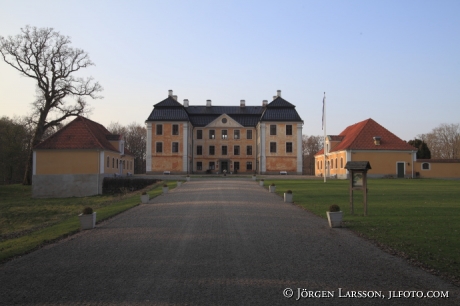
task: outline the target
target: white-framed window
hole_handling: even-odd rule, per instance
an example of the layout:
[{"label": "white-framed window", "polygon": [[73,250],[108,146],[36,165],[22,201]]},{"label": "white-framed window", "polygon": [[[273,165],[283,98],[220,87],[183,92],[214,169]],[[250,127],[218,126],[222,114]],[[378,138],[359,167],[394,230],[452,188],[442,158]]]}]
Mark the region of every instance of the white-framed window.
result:
[{"label": "white-framed window", "polygon": [[173,124],[172,127],[172,135],[179,135],[179,125],[177,124]]},{"label": "white-framed window", "polygon": [[162,135],[163,133],[163,125],[161,124],[157,124],[156,127],[156,135]]},{"label": "white-framed window", "polygon": [[431,164],[427,162],[423,162],[425,163],[422,163],[422,165],[421,169],[426,171],[427,170],[431,170]]},{"label": "white-framed window", "polygon": [[163,151],[163,143],[161,142],[156,142],[156,153],[162,153]]}]

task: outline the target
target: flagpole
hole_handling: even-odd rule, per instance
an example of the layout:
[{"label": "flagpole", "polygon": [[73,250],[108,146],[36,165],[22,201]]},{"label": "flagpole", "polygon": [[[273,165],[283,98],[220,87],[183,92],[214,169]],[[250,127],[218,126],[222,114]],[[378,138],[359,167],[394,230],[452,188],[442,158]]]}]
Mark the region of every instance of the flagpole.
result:
[{"label": "flagpole", "polygon": [[327,138],[326,129],[326,96],[324,91],[323,104],[323,120],[324,138],[324,142],[323,146],[324,150],[324,183],[326,183],[327,166],[326,159],[326,136]]}]

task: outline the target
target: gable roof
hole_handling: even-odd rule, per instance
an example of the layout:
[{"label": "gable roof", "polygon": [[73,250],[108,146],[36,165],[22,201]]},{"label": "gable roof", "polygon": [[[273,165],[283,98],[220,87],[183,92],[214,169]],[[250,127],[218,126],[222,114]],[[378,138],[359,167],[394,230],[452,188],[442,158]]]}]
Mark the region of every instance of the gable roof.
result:
[{"label": "gable roof", "polygon": [[[418,150],[395,135],[372,119],[368,119],[349,126],[338,135],[333,137],[334,140],[342,139],[342,141],[329,151],[333,152],[345,150],[397,150],[416,151]],[[373,137],[377,136],[380,137],[380,145],[375,145]],[[317,153],[314,155],[324,154],[324,148]]]},{"label": "gable roof", "polygon": [[51,136],[34,147],[34,149],[44,150],[53,149],[98,149],[119,152],[109,141],[110,140],[120,139],[120,135],[111,134],[105,127],[98,123],[78,115],[75,119]]}]

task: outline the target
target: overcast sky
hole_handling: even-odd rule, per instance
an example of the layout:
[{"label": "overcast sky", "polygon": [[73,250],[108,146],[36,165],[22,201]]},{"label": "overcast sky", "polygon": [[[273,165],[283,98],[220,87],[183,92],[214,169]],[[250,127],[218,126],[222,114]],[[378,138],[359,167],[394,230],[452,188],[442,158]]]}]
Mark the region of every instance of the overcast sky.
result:
[{"label": "overcast sky", "polygon": [[[327,134],[338,134],[347,126],[371,117],[404,140],[413,139],[416,135],[429,132],[441,123],[460,123],[460,0],[334,1],[268,1],[198,1],[134,1],[100,1],[2,0],[0,14],[0,36],[18,35],[23,26],[51,27],[72,39],[72,46],[86,50],[96,66],[82,70],[82,75],[94,77],[104,88],[102,100],[87,100],[93,110],[90,118],[106,126],[112,122],[144,124],[154,105],[167,97],[170,88],[181,102],[188,98],[191,105],[204,105],[209,98],[214,105],[238,105],[241,99],[246,100],[246,105],[261,105],[264,99],[271,101],[277,90],[282,90],[282,97],[293,104],[304,121],[303,134],[322,135],[321,123],[323,92],[327,97]],[[0,66],[0,116],[21,116],[29,113],[35,96],[35,83],[1,61]]]}]

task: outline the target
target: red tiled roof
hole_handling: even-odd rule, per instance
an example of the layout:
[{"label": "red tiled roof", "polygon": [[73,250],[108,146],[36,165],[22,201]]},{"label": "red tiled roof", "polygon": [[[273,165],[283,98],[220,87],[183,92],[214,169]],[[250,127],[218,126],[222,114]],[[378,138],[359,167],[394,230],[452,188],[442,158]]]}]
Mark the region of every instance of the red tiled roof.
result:
[{"label": "red tiled roof", "polygon": [[[346,150],[399,150],[416,151],[417,149],[404,141],[370,118],[347,127],[339,136],[343,136],[343,140],[332,149],[331,152]],[[381,136],[380,145],[375,145],[373,137]],[[315,155],[324,154],[323,148]]]},{"label": "red tiled roof", "polygon": [[48,138],[33,148],[36,149],[98,149],[119,152],[109,141],[108,138],[112,138],[111,134],[105,127],[98,123],[83,117],[77,116],[78,117]]}]

